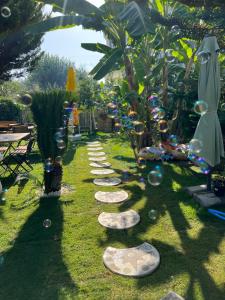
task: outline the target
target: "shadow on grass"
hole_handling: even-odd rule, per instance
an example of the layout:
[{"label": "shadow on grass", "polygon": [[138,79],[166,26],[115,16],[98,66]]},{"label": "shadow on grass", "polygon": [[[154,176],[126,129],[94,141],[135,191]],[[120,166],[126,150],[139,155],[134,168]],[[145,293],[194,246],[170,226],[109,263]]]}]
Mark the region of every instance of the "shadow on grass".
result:
[{"label": "shadow on grass", "polygon": [[[188,231],[193,226],[185,216],[181,207],[181,203],[187,205],[197,208],[197,206],[183,190],[183,187],[202,183],[206,179],[201,175],[197,175],[190,170],[185,164],[178,164],[180,172],[176,172],[174,165],[167,163],[164,169],[164,183],[158,187],[147,186],[144,191],[136,184],[123,186],[130,194],[130,200],[121,204],[119,208],[121,212],[131,208],[136,203],[144,198],[144,205],[138,212],[141,217],[141,222],[136,226],[126,231],[121,231],[106,229],[106,234],[107,238],[104,240],[99,240],[99,244],[104,247],[114,243],[120,242],[126,247],[131,247],[139,245],[146,241],[153,244],[158,250],[161,256],[161,266],[155,271],[153,275],[137,279],[137,287],[141,289],[146,286],[165,284],[171,280],[171,276],[187,273],[190,279],[184,298],[188,300],[196,300],[196,283],[200,286],[203,299],[207,300],[211,299],[216,300],[220,300],[224,298],[225,292],[225,286],[218,286],[209,273],[205,265],[209,260],[211,255],[219,253],[219,246],[224,236],[221,228],[224,224],[218,222],[214,223],[211,219],[205,220],[204,225],[200,230],[198,236],[194,238],[190,236]],[[168,213],[172,222],[173,229],[165,227],[165,232],[175,231],[179,235],[180,243],[179,248],[172,246],[173,240],[170,245],[162,241],[163,237],[159,240],[142,240],[141,236],[146,233],[153,224],[161,221],[151,221],[148,216],[148,211],[155,208],[160,216]],[[197,218],[196,212],[192,218]],[[155,162],[150,165],[154,168]],[[146,170],[143,175],[146,179]],[[188,202],[183,199],[189,199]]]},{"label": "shadow on grass", "polygon": [[[78,293],[78,289],[70,275],[66,265],[63,260],[61,241],[63,228],[63,214],[59,200],[55,198],[41,199],[38,207],[30,216],[21,229],[11,249],[4,253],[4,263],[1,267],[0,294],[0,299],[9,300],[15,299],[20,300],[28,299],[32,300],[47,299],[65,299],[68,297],[73,300]],[[51,227],[47,228],[42,227],[44,219],[50,219],[52,223]]]}]

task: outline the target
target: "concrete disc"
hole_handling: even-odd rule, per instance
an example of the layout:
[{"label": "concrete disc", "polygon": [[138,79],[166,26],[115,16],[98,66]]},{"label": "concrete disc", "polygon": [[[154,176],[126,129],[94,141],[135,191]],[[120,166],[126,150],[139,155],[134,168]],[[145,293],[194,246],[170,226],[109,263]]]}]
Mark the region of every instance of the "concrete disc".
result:
[{"label": "concrete disc", "polygon": [[128,196],[128,193],[126,191],[122,190],[121,191],[111,192],[105,192],[99,191],[96,193],[95,194],[95,199],[101,202],[106,203],[119,203],[124,201],[127,200]]},{"label": "concrete disc", "polygon": [[106,159],[106,157],[89,157],[89,160],[92,161],[99,161],[97,162],[101,161],[105,161]]},{"label": "concrete disc", "polygon": [[105,156],[106,155],[105,152],[88,152],[88,155],[91,156],[96,156],[94,157],[101,156]]},{"label": "concrete disc", "polygon": [[140,218],[139,214],[135,211],[134,210],[131,210],[127,211],[119,213],[110,213],[104,212],[99,215],[98,220],[101,225],[108,228],[113,229],[127,229],[132,227],[139,223],[140,219]]},{"label": "concrete disc", "polygon": [[136,247],[123,249],[119,249],[112,247],[107,247],[103,255],[103,261],[106,267],[115,273],[126,276],[137,277],[142,277],[151,274],[158,266],[160,262],[160,257],[159,253],[155,247],[148,243],[144,242],[144,243]]},{"label": "concrete disc", "polygon": [[93,162],[89,164],[91,167],[100,168],[104,168],[109,167],[112,165],[108,162]]},{"label": "concrete disc", "polygon": [[98,175],[107,175],[115,173],[115,171],[111,169],[99,169],[95,170],[91,170],[91,174]]},{"label": "concrete disc", "polygon": [[94,179],[94,184],[101,186],[113,186],[117,185],[121,183],[121,179],[114,177],[110,178],[108,178]]}]

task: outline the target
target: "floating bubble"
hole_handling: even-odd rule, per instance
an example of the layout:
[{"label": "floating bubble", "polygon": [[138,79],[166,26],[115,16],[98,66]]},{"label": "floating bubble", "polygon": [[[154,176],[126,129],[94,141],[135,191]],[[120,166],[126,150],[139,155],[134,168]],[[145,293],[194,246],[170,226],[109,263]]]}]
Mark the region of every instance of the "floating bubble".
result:
[{"label": "floating bubble", "polygon": [[148,216],[151,221],[155,221],[157,219],[158,215],[157,211],[153,209],[151,209],[150,211],[149,209]]},{"label": "floating bubble", "polygon": [[9,7],[5,6],[1,8],[1,16],[5,18],[7,18],[11,16],[11,11]]},{"label": "floating bubble", "polygon": [[32,96],[29,94],[25,94],[20,98],[22,103],[23,104],[28,106],[32,104]]},{"label": "floating bubble", "polygon": [[112,103],[109,103],[107,106],[107,114],[109,118],[113,119],[117,117],[118,113],[117,107],[116,104]]},{"label": "floating bubble", "polygon": [[168,131],[169,127],[168,126],[168,122],[165,120],[160,120],[158,124],[158,130],[162,133],[166,133]]},{"label": "floating bubble", "polygon": [[201,140],[196,139],[192,139],[190,142],[188,147],[189,151],[193,153],[198,153],[196,154],[200,153],[203,147],[203,144]]},{"label": "floating bubble", "polygon": [[116,132],[119,132],[122,126],[120,122],[116,122],[114,126]]},{"label": "floating bubble", "polygon": [[171,63],[175,61],[175,57],[172,55],[173,51],[173,49],[168,49],[165,51],[165,55],[166,57],[168,62]]},{"label": "floating bubble", "polygon": [[139,157],[137,163],[138,163],[138,167],[141,169],[144,169],[146,166],[146,159],[142,157]]},{"label": "floating bubble", "polygon": [[66,146],[65,142],[63,141],[65,140],[58,140],[57,143],[57,147],[61,150],[65,148]]},{"label": "floating bubble", "polygon": [[196,161],[196,163],[199,167],[202,173],[204,174],[208,174],[210,172],[210,168],[208,164],[203,157],[198,157]]},{"label": "floating bubble", "polygon": [[208,105],[205,101],[201,100],[197,100],[199,101],[196,101],[194,105],[194,109],[195,113],[200,114],[198,115],[202,115],[205,114],[208,110]]},{"label": "floating bubble", "polygon": [[69,106],[69,102],[67,101],[66,100],[63,104],[64,109],[68,108]]},{"label": "floating bubble", "polygon": [[44,168],[47,173],[49,173],[53,170],[53,166],[52,162],[47,160],[45,163]]},{"label": "floating bubble", "polygon": [[194,163],[197,159],[198,158],[196,154],[192,153],[191,152],[188,156],[188,159]]},{"label": "floating bubble", "polygon": [[221,108],[222,111],[225,111],[225,103],[222,103]]},{"label": "floating bubble", "polygon": [[43,225],[45,228],[49,228],[52,224],[52,223],[50,219],[46,219],[43,221]]},{"label": "floating bubble", "polygon": [[163,174],[163,169],[160,165],[156,165],[154,169],[156,170],[154,171],[161,172],[159,173]]},{"label": "floating bubble", "polygon": [[144,123],[138,121],[134,121],[136,122],[133,122],[134,127],[134,131],[136,135],[141,135],[143,134],[145,130],[145,126]]},{"label": "floating bubble", "polygon": [[1,267],[4,263],[4,259],[5,260],[3,255],[1,253],[0,255],[0,265]]},{"label": "floating bubble", "polygon": [[138,116],[137,112],[133,111],[130,111],[128,114],[129,119],[132,121],[137,121]]},{"label": "floating bubble", "polygon": [[154,120],[163,119],[165,117],[165,113],[166,114],[164,109],[159,107],[155,107],[157,108],[154,108],[151,112],[152,115]]},{"label": "floating bubble", "polygon": [[151,110],[152,109],[153,109],[159,106],[161,105],[159,104],[161,104],[157,95],[152,95],[147,98],[148,100],[148,104]]},{"label": "floating bubble", "polygon": [[149,172],[148,177],[148,182],[153,186],[157,186],[161,184],[163,178],[162,173],[156,170],[153,170]]},{"label": "floating bubble", "polygon": [[59,164],[63,163],[62,162],[62,157],[61,156],[57,156],[55,159],[55,161]]},{"label": "floating bubble", "polygon": [[199,61],[202,65],[207,63],[209,61],[210,57],[211,56],[209,52],[208,52],[203,51],[199,52],[197,56]]},{"label": "floating bubble", "polygon": [[175,25],[171,27],[171,33],[178,35],[179,35],[181,31],[179,26],[177,25]]},{"label": "floating bubble", "polygon": [[173,145],[175,148],[178,144],[177,136],[175,135],[170,135],[168,139],[168,141],[172,147]]}]

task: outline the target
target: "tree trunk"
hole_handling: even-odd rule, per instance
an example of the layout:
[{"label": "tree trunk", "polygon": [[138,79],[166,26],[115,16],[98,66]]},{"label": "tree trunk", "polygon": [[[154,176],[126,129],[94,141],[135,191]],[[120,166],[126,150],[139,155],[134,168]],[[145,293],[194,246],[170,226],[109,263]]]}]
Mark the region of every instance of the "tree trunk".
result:
[{"label": "tree trunk", "polygon": [[62,179],[63,171],[61,164],[56,162],[54,165],[53,170],[49,172],[44,171],[44,178],[45,190],[45,194],[48,194],[52,192],[56,192],[61,190]]}]

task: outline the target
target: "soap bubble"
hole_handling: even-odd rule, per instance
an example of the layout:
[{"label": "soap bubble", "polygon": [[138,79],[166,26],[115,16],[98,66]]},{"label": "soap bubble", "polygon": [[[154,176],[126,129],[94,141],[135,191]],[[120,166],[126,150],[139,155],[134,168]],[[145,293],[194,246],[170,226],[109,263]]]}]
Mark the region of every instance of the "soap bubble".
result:
[{"label": "soap bubble", "polygon": [[114,126],[116,132],[119,132],[121,128],[121,126],[122,126],[120,122],[117,121]]},{"label": "soap bubble", "polygon": [[142,157],[139,157],[137,161],[138,165],[139,168],[144,169],[146,166],[146,159]]},{"label": "soap bubble", "polygon": [[158,130],[162,133],[166,133],[168,131],[169,127],[168,126],[168,122],[165,120],[160,120],[158,124]]},{"label": "soap bubble", "polygon": [[135,121],[134,123],[133,121],[135,134],[140,135],[142,135],[143,134],[145,130],[145,126],[144,123],[137,121]]},{"label": "soap bubble", "polygon": [[130,111],[128,114],[129,119],[132,121],[137,121],[138,115],[137,116],[137,112],[134,111]]},{"label": "soap bubble", "polygon": [[44,167],[45,171],[48,173],[49,173],[53,170],[53,166],[52,161],[48,160],[46,160]]},{"label": "soap bubble", "polygon": [[192,139],[190,142],[188,147],[190,152],[195,153],[200,153],[203,147],[203,145],[202,141],[201,141],[197,139]]},{"label": "soap bubble", "polygon": [[5,18],[7,18],[11,16],[11,11],[9,7],[5,6],[1,8],[1,16]]},{"label": "soap bubble", "polygon": [[68,108],[69,106],[69,102],[67,101],[66,100],[63,104],[64,109]]},{"label": "soap bubble", "polygon": [[165,113],[166,114],[164,109],[159,107],[155,107],[157,108],[154,108],[151,112],[152,115],[154,120],[163,119],[165,117]]},{"label": "soap bubble", "polygon": [[63,163],[62,162],[62,157],[61,156],[57,156],[55,159],[55,161],[59,164]]},{"label": "soap bubble", "polygon": [[194,109],[195,113],[200,114],[198,115],[202,115],[205,114],[208,110],[208,105],[205,101],[201,100],[197,100],[199,101],[196,101],[194,105]]},{"label": "soap bubble", "polygon": [[168,139],[170,145],[176,147],[178,144],[177,136],[175,135],[170,135]]},{"label": "soap bubble", "polygon": [[163,178],[162,173],[156,170],[153,170],[149,172],[148,177],[148,182],[153,186],[157,186],[161,184]]},{"label": "soap bubble", "polygon": [[178,35],[179,35],[181,31],[179,26],[177,25],[175,25],[171,27],[171,33]]},{"label": "soap bubble", "polygon": [[198,157],[196,161],[196,163],[200,169],[203,174],[208,174],[210,171],[209,165],[208,164],[203,157]]},{"label": "soap bubble", "polygon": [[0,255],[0,265],[1,267],[4,263],[4,259],[5,260],[3,255],[1,253]]},{"label": "soap bubble", "polygon": [[65,142],[61,139],[62,140],[58,140],[57,143],[57,147],[61,150],[65,148],[66,146]]},{"label": "soap bubble", "polygon": [[153,209],[151,209],[150,211],[149,209],[148,216],[151,221],[155,221],[157,219],[158,215],[157,211]]},{"label": "soap bubble", "polygon": [[167,49],[165,52],[166,57],[168,62],[171,63],[175,61],[175,57],[172,55],[173,49]]},{"label": "soap bubble", "polygon": [[222,103],[221,108],[222,111],[225,111],[225,103]]},{"label": "soap bubble", "polygon": [[43,225],[45,228],[49,228],[52,224],[52,223],[50,219],[46,219],[43,221]]},{"label": "soap bubble", "polygon": [[153,109],[159,106],[161,105],[159,104],[161,104],[157,95],[152,95],[147,98],[148,100],[148,104],[151,110],[152,109]]},{"label": "soap bubble", "polygon": [[108,117],[112,119],[116,118],[116,117],[118,114],[117,106],[113,103],[109,103],[107,106],[107,113]]},{"label": "soap bubble", "polygon": [[199,52],[197,56],[199,61],[202,65],[207,63],[208,62],[210,58],[210,53],[208,52],[203,51]]},{"label": "soap bubble", "polygon": [[29,94],[25,94],[20,98],[22,103],[23,104],[28,106],[32,104],[32,96]]}]

